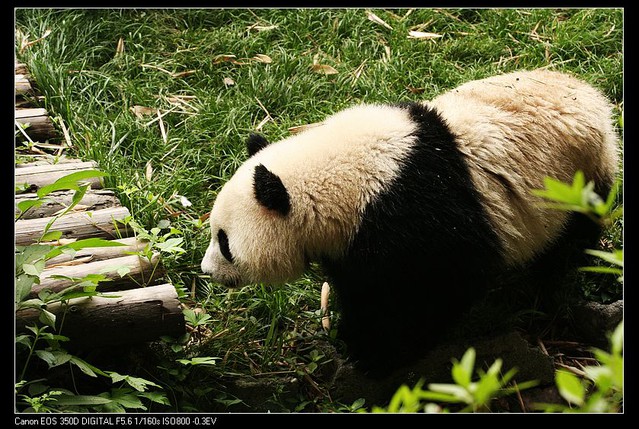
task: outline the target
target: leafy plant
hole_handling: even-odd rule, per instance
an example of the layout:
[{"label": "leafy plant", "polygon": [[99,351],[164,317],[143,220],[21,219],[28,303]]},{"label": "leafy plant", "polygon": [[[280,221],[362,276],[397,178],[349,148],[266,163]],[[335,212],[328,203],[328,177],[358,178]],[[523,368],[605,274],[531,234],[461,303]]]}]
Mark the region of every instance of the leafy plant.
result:
[{"label": "leafy plant", "polygon": [[614,413],[620,411],[623,397],[623,323],[621,322],[610,336],[611,353],[596,348],[592,350],[599,364],[586,366],[579,372],[584,375],[581,379],[574,374],[565,370],[557,370],[555,377],[556,385],[562,397],[569,405],[537,404],[536,408],[549,412],[581,412]]},{"label": "leafy plant", "polygon": [[548,176],[544,180],[545,189],[535,189],[531,191],[534,195],[542,197],[551,202],[543,203],[543,205],[550,208],[568,211],[573,211],[581,213],[589,217],[595,222],[605,225],[609,225],[623,213],[623,207],[620,205],[616,207],[616,199],[620,186],[618,181],[609,193],[605,201],[594,191],[594,181],[585,182],[585,177],[583,172],[580,170],[575,173],[572,184],[568,184]]},{"label": "leafy plant", "polygon": [[[581,379],[572,373],[564,370],[557,370],[555,378],[556,384],[562,397],[568,402],[569,406],[541,404],[539,408],[549,411],[576,412],[619,412],[623,398],[623,320],[610,336],[611,354],[595,348],[593,352],[600,365],[585,367],[580,371],[586,379]],[[607,197],[605,201],[594,192],[594,182],[585,183],[583,172],[577,171],[571,186],[550,178],[545,179],[546,190],[533,190],[533,193],[554,202],[546,204],[554,208],[579,212],[584,214],[604,226],[609,226],[623,214],[622,204],[616,205],[616,197],[621,184],[617,182]],[[580,271],[614,274],[619,282],[623,284],[623,251],[619,249],[608,251],[588,249],[584,251],[614,266],[594,266],[580,267]]]},{"label": "leafy plant", "polygon": [[502,360],[497,358],[487,371],[477,370],[478,379],[473,380],[476,353],[473,347],[467,349],[460,362],[454,359],[451,373],[454,383],[432,383],[427,385],[427,390],[422,389],[423,381],[418,382],[412,389],[405,385],[400,386],[391,399],[387,407],[372,407],[372,413],[410,413],[422,411],[429,412],[440,412],[449,413],[449,409],[440,407],[439,403],[461,404],[461,412],[479,412],[490,411],[490,403],[493,399],[535,386],[538,382],[534,381],[525,382],[511,387],[507,386],[517,371],[514,367],[505,374],[501,376]]},{"label": "leafy plant", "polygon": [[[143,379],[101,370],[65,350],[62,344],[70,340],[62,334],[63,323],[57,323],[57,317],[48,307],[55,303],[66,303],[75,298],[96,296],[113,297],[113,295],[104,295],[97,291],[98,283],[110,280],[102,274],[90,274],[80,278],[63,277],[72,282],[70,286],[56,292],[43,288],[35,297],[31,295],[33,286],[40,283],[40,276],[45,268],[47,260],[62,254],[72,254],[84,248],[93,247],[122,246],[122,243],[96,238],[83,239],[57,246],[41,243],[45,241],[59,240],[62,233],[51,229],[57,219],[69,211],[80,202],[89,187],[89,183],[81,183],[87,178],[105,176],[102,172],[91,170],[70,174],[59,179],[55,182],[38,190],[36,199],[23,201],[18,204],[19,213],[17,220],[29,209],[41,205],[52,192],[62,190],[75,190],[71,204],[63,211],[48,222],[39,240],[34,244],[26,246],[16,246],[15,267],[15,311],[33,309],[37,311],[39,324],[25,327],[30,333],[17,335],[15,339],[17,347],[26,354],[15,388],[18,404],[24,406],[24,412],[76,411],[88,410],[99,411],[123,411],[129,408],[147,410],[141,399],[166,405],[167,399],[163,393],[147,391],[149,387],[160,387],[154,383]],[[129,386],[115,388],[108,392],[97,396],[76,394],[66,389],[50,387],[41,379],[29,382],[25,379],[33,357],[37,357],[51,369],[65,365],[76,368],[89,377],[104,376],[119,384]]]},{"label": "leafy plant", "polygon": [[[605,200],[594,191],[594,182],[590,181],[586,184],[584,175],[582,171],[577,171],[574,176],[572,184],[568,184],[549,177],[544,180],[545,188],[532,190],[532,193],[545,199],[541,204],[554,209],[577,212],[585,215],[603,227],[611,230],[622,222],[623,205],[617,201],[621,183],[620,179],[615,183]],[[584,249],[585,253],[598,258],[599,264],[591,266],[580,267],[579,271],[586,272],[603,273],[617,275],[618,283],[623,283],[623,250],[615,248],[609,251],[592,249]],[[608,262],[608,265],[601,265]]]}]

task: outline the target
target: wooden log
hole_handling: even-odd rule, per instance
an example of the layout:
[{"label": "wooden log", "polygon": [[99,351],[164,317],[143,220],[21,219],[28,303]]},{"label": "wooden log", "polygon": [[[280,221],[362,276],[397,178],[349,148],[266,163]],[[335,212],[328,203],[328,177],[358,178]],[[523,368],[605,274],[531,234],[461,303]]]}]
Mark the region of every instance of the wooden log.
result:
[{"label": "wooden log", "polygon": [[135,237],[113,240],[124,245],[123,246],[109,247],[93,247],[81,249],[73,254],[62,254],[46,261],[46,266],[50,267],[66,265],[76,265],[84,263],[116,258],[128,255],[133,252],[137,252],[143,249],[149,242],[139,240]]},{"label": "wooden log", "polygon": [[43,97],[41,96],[32,97],[34,96],[26,98],[16,98],[15,103],[15,107],[16,109],[20,109],[32,107],[34,102],[33,100],[36,99],[42,101]]},{"label": "wooden log", "polygon": [[20,74],[24,75],[28,74],[28,71],[26,65],[23,63],[21,63],[15,62],[15,74]]},{"label": "wooden log", "polygon": [[[175,288],[170,283],[161,285],[111,293],[112,298],[102,297],[78,298],[70,300],[67,304],[50,304],[46,309],[56,315],[56,325],[61,328],[61,334],[69,337],[72,344],[82,347],[105,347],[132,344],[156,340],[162,336],[178,337],[185,333],[185,321]],[[27,309],[16,312],[16,329],[18,333],[26,332],[26,327],[36,323],[39,313],[34,309]]]},{"label": "wooden log", "polygon": [[[15,112],[15,120],[21,124],[30,124],[24,131],[33,141],[44,141],[56,137],[57,134],[52,122],[46,110],[41,108],[29,108],[25,109],[17,109]],[[19,140],[25,140],[21,132],[16,135]]]},{"label": "wooden log", "polygon": [[[40,284],[34,284],[29,296],[34,297],[44,289],[48,289],[54,292],[58,292],[74,284],[73,280],[56,276],[62,276],[72,278],[82,278],[91,274],[102,274],[111,281],[99,282],[97,290],[102,291],[124,290],[148,286],[156,282],[163,274],[163,269],[160,263],[159,254],[154,254],[149,262],[147,258],[136,255],[124,256],[76,265],[59,266],[45,269],[40,276]],[[119,273],[121,269],[126,269],[126,271]]]},{"label": "wooden log", "polygon": [[[74,191],[58,191],[50,194],[45,198],[48,200],[39,206],[28,209],[21,217],[21,219],[30,219],[48,217],[55,215],[59,211],[63,210],[71,204]],[[120,202],[112,191],[97,189],[99,190],[90,189],[85,194],[81,200],[74,208],[74,210],[82,209],[92,211],[119,206]],[[37,194],[32,193],[20,194],[15,196],[15,213],[17,216],[20,212],[17,206],[18,203],[27,200],[32,200],[37,199]]]},{"label": "wooden log", "polygon": [[32,93],[32,87],[30,82],[27,77],[23,74],[15,74],[15,93],[16,97],[25,96],[23,95]]},{"label": "wooden log", "polygon": [[43,108],[30,108],[26,109],[19,109],[15,111],[15,119],[26,119],[35,117],[39,117],[48,116],[47,110]]},{"label": "wooden log", "polygon": [[[93,161],[87,162],[78,162],[42,165],[20,167],[15,169],[15,183],[16,187],[25,187],[34,190],[53,183],[60,178],[75,172],[89,170],[97,169],[97,163]],[[84,180],[90,184],[92,189],[97,189],[102,188],[102,182],[99,177],[95,177]]]},{"label": "wooden log", "polygon": [[[57,165],[78,163],[85,162],[75,158],[71,158],[64,155],[59,157],[55,157],[51,155],[32,155],[35,160],[28,162],[24,163],[14,164],[16,169],[28,168],[45,165],[51,166],[52,165]],[[93,164],[97,165],[94,161]]]},{"label": "wooden log", "polygon": [[[128,209],[120,206],[87,212],[77,212],[69,213],[57,219],[53,224],[49,231],[62,231],[62,238],[84,238],[97,237],[109,239],[126,237],[131,235],[131,228],[116,221],[122,220],[130,215]],[[42,218],[19,220],[15,222],[15,245],[26,245],[34,243],[40,239],[45,227],[52,218],[47,217]]]}]

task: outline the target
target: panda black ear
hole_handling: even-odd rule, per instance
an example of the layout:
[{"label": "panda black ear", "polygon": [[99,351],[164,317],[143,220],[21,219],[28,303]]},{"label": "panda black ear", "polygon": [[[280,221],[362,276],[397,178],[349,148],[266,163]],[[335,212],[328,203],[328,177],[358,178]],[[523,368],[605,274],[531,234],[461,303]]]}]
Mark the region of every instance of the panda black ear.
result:
[{"label": "panda black ear", "polygon": [[255,196],[259,203],[268,209],[273,210],[284,216],[288,214],[291,208],[290,199],[288,192],[281,180],[278,176],[270,171],[264,165],[260,164],[255,167],[254,176],[254,190]]},{"label": "panda black ear", "polygon": [[255,133],[251,133],[246,141],[246,145],[249,156],[253,156],[254,154],[258,152],[265,147],[269,145],[268,140],[264,136]]}]

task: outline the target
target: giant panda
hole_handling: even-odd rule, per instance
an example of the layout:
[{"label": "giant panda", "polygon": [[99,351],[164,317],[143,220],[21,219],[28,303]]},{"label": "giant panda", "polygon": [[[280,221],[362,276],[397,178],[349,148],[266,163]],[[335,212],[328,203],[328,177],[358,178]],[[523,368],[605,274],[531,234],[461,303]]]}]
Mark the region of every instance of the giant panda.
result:
[{"label": "giant panda", "polygon": [[247,142],[249,157],[221,189],[210,213],[211,240],[200,267],[213,281],[232,287],[256,283],[284,284],[301,276],[311,261],[319,263],[335,291],[340,308],[339,334],[351,359],[371,374],[383,372],[411,361],[446,337],[446,327],[456,323],[502,272],[523,270],[551,249],[570,229],[572,214],[546,208],[530,190],[543,188],[546,175],[569,183],[580,169],[602,195],[608,192],[616,176],[618,161],[618,141],[611,117],[611,105],[597,89],[567,74],[544,70],[514,72],[469,82],[426,102],[357,105],[329,116],[320,125],[271,144],[262,135],[250,135]]}]

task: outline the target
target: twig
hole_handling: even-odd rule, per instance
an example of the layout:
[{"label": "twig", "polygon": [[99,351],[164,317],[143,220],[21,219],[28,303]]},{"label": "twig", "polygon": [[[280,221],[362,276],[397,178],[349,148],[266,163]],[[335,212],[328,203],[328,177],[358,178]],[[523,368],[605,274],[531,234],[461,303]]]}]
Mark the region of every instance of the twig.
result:
[{"label": "twig", "polygon": [[515,389],[515,390],[522,412],[526,412],[526,408],[520,391],[516,382],[517,381],[513,381],[513,382]]},{"label": "twig", "polygon": [[567,365],[562,363],[555,363],[559,366],[579,376],[584,377],[586,376],[586,373],[583,371],[579,369],[572,366]]},{"label": "twig", "polygon": [[23,135],[29,142],[33,144],[34,143],[33,141],[24,130],[22,124],[20,123],[16,120],[15,123],[16,126]]},{"label": "twig", "polygon": [[153,119],[150,121],[142,125],[145,127],[146,127],[161,119],[166,115],[169,113],[170,113],[177,109],[177,106],[175,106],[167,110],[161,114],[159,112],[159,108],[158,111],[158,117]]},{"label": "twig", "polygon": [[537,340],[537,342],[538,344],[543,353],[547,356],[549,356],[549,354],[542,341],[539,337]]}]

